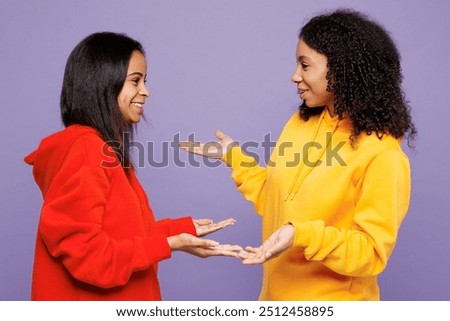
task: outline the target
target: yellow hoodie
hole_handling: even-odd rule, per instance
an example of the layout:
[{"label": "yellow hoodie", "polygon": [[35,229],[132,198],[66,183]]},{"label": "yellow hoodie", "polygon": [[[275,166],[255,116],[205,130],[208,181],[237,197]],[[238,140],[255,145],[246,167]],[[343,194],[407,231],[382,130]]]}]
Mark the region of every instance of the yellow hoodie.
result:
[{"label": "yellow hoodie", "polygon": [[402,152],[400,141],[386,134],[381,140],[375,135],[361,134],[354,147],[350,145],[351,124],[348,119],[332,118],[326,110],[320,115],[314,116],[305,122],[296,114],[291,117],[283,130],[266,168],[257,165],[253,158],[243,153],[239,147],[234,147],[223,159],[232,169],[232,176],[239,190],[247,200],[253,202],[257,213],[262,216],[262,239],[266,239],[283,224],[291,223],[295,230],[294,245],[278,257],[265,263],[263,269],[263,281],[259,300],[380,300],[377,277],[384,269],[395,245],[399,228],[408,208],[410,193],[410,171],[408,157]]}]

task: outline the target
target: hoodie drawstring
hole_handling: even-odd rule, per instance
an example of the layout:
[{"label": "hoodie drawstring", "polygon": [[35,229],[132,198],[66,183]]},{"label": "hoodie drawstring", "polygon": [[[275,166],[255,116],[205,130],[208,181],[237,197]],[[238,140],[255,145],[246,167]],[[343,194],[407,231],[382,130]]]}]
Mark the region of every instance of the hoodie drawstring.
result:
[{"label": "hoodie drawstring", "polygon": [[[304,180],[314,167],[316,167],[317,162],[320,160],[331,142],[334,134],[337,128],[339,122],[337,121],[334,125],[333,123],[332,134],[328,138],[324,147],[319,152],[318,156],[312,165],[311,164],[300,178],[300,175],[302,172],[305,165],[304,161],[301,162],[292,182],[284,201],[287,201],[290,197],[290,201],[294,199],[300,187]],[[318,135],[324,119],[324,116],[327,111],[325,111],[321,114],[318,125],[310,141],[312,142],[315,141]]]}]

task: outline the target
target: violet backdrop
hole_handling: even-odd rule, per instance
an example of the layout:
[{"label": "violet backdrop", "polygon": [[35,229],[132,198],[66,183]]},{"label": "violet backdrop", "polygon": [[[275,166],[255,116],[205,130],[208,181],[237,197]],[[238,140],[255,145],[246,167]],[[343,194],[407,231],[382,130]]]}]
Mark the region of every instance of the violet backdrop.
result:
[{"label": "violet backdrop", "polygon": [[[413,185],[410,210],[401,228],[397,246],[385,271],[380,277],[382,300],[450,300],[450,171],[448,167],[450,156],[450,136],[448,96],[450,0],[309,1],[305,0],[129,0],[100,0],[90,1],[44,0],[40,1],[2,0],[0,4],[0,58],[2,107],[0,111],[3,124],[0,129],[4,145],[1,151],[0,300],[29,300],[35,236],[42,198],[32,178],[31,168],[23,163],[23,157],[35,148],[43,137],[62,128],[58,104],[65,62],[72,48],[88,34],[99,31],[124,32],[142,42],[147,51],[148,67],[148,84],[152,94],[145,108],[148,122],[139,124],[137,140],[154,145],[152,160],[163,160],[164,142],[171,142],[178,133],[182,140],[193,134],[200,141],[214,140],[214,132],[218,127],[237,140],[261,142],[268,132],[275,141],[284,124],[299,103],[295,87],[289,80],[295,66],[295,51],[298,30],[310,17],[322,11],[342,7],[363,11],[381,23],[390,31],[402,54],[405,93],[413,109],[413,116],[419,132],[415,151],[406,149],[411,161]],[[245,245],[260,244],[260,220],[249,203],[236,191],[227,167],[179,166],[172,159],[179,151],[169,148],[170,162],[164,167],[145,166],[137,172],[158,218],[186,216],[211,217],[217,220],[235,216],[237,225],[210,236],[218,241]],[[237,259],[225,258],[198,259],[183,253],[175,253],[172,259],[160,263],[160,280],[164,300],[256,300],[260,289],[261,266],[243,266]],[[179,158],[187,162],[188,156],[180,151]]]}]

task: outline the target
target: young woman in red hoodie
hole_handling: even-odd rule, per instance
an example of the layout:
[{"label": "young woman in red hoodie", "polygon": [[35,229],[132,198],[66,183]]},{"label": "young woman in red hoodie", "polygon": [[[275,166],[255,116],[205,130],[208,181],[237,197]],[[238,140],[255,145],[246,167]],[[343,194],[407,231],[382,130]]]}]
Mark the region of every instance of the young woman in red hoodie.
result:
[{"label": "young woman in red hoodie", "polygon": [[144,51],[140,43],[122,34],[104,32],[90,35],[76,46],[69,57],[66,66],[60,103],[62,119],[66,128],[42,140],[38,149],[26,157],[24,161],[33,166],[34,177],[43,195],[43,202],[37,236],[32,283],[32,300],[161,300],[161,295],[157,275],[157,263],[171,256],[172,251],[184,251],[200,257],[217,256],[236,256],[241,247],[219,244],[215,241],[199,238],[234,223],[232,218],[215,224],[209,219],[194,220],[189,217],[156,221],[146,195],[136,177],[129,150],[134,125],[142,119],[144,104],[150,93],[145,84],[147,67]]}]

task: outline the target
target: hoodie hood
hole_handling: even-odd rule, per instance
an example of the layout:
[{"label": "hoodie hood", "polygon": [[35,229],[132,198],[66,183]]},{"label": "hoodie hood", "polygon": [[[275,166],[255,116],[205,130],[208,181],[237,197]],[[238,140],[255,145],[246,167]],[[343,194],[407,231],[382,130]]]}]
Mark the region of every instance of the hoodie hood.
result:
[{"label": "hoodie hood", "polygon": [[41,191],[44,197],[52,181],[62,165],[65,158],[74,142],[80,137],[87,134],[94,134],[98,135],[96,130],[88,126],[76,125],[71,125],[63,130],[55,133],[43,139],[37,149],[29,154],[24,159],[25,162],[33,167],[33,175],[35,180]]}]

